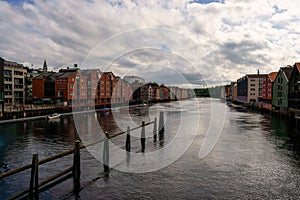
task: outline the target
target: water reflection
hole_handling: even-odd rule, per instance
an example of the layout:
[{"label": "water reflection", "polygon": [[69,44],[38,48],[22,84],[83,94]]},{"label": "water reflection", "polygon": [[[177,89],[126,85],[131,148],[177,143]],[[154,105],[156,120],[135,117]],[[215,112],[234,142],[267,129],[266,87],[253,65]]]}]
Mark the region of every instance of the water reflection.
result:
[{"label": "water reflection", "polygon": [[[299,161],[300,155],[300,134],[292,122],[279,119],[271,116],[248,112],[239,112],[227,107],[227,117],[221,137],[213,151],[205,158],[201,160],[197,156],[210,120],[210,105],[207,99],[203,98],[200,108],[196,110],[192,101],[186,101],[184,107],[180,106],[179,102],[153,105],[152,107],[132,107],[128,109],[116,109],[105,115],[98,113],[84,113],[77,116],[82,122],[82,126],[74,126],[75,116],[64,116],[58,121],[49,123],[45,120],[0,126],[0,173],[4,172],[30,162],[33,153],[39,153],[40,159],[73,147],[73,142],[78,139],[87,140],[97,139],[104,132],[115,133],[126,130],[128,123],[133,127],[139,125],[144,121],[151,121],[159,115],[159,111],[165,110],[166,131],[164,139],[153,144],[152,125],[146,132],[146,153],[166,145],[173,140],[178,130],[183,116],[189,121],[189,129],[193,130],[199,127],[198,133],[193,144],[183,156],[175,162],[165,168],[155,172],[135,175],[119,172],[115,170],[105,180],[101,178],[95,179],[103,170],[102,166],[87,152],[83,153],[82,160],[82,181],[83,189],[78,198],[90,199],[95,198],[125,198],[149,197],[156,198],[188,198],[192,199],[211,198],[278,198],[286,199],[299,197],[300,173]],[[14,190],[27,186],[28,180],[22,175],[0,181],[0,197],[7,198]],[[67,193],[69,198],[75,197],[65,191],[69,182],[45,193],[44,199],[62,198]],[[132,151],[140,152],[140,129],[132,134]],[[70,165],[68,161],[48,167],[43,173],[50,174],[54,168]],[[125,136],[113,139],[113,143],[124,149],[125,143]],[[133,158],[126,156],[125,164],[129,164]],[[198,125],[193,118],[200,113]],[[77,131],[82,133],[79,138]],[[162,192],[156,192],[159,187]]]}]

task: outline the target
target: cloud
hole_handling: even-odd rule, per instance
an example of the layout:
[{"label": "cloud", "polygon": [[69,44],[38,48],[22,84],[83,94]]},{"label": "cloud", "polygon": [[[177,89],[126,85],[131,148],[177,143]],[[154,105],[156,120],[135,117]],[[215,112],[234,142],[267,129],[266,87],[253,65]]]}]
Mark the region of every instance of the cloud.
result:
[{"label": "cloud", "polygon": [[191,83],[201,85],[202,81],[212,84],[221,84],[230,80],[234,81],[245,73],[255,73],[259,67],[261,73],[273,71],[277,71],[279,67],[299,61],[300,41],[298,27],[300,26],[298,9],[300,2],[292,0],[253,1],[229,0],[224,1],[210,0],[177,0],[163,1],[113,0],[92,1],[82,0],[74,1],[68,0],[18,1],[0,1],[0,57],[41,68],[44,58],[52,69],[70,66],[76,63],[87,64],[81,67],[100,68],[105,69],[109,66],[119,74],[132,73],[142,73],[149,70],[147,79],[158,77],[166,82],[176,82],[177,78],[172,78],[170,71],[175,71]]}]

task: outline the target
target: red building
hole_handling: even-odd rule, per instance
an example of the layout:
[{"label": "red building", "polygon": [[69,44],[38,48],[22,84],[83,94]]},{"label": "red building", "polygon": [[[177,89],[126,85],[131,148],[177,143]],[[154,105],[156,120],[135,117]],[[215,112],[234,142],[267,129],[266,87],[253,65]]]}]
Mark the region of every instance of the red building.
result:
[{"label": "red building", "polygon": [[36,103],[40,102],[42,103],[46,103],[51,100],[55,99],[55,82],[56,78],[60,75],[60,73],[50,72],[46,72],[37,76],[32,79],[32,91],[33,101],[37,102]]},{"label": "red building", "polygon": [[80,76],[85,83],[81,85],[82,89],[82,95],[81,95],[85,100],[85,104],[88,106],[93,106],[95,103],[96,98],[97,100],[97,89],[99,81],[101,77],[101,73],[100,70],[94,69],[89,69],[85,70],[81,70],[80,72]]},{"label": "red building", "polygon": [[115,88],[116,84],[116,76],[111,72],[102,72],[101,75],[99,83],[98,81],[97,93],[97,97],[95,101],[96,105],[99,106],[110,106],[112,102],[111,103],[111,99],[113,95],[113,89]]},{"label": "red building", "polygon": [[75,91],[79,89],[80,89],[80,83],[79,79],[76,85],[75,82],[76,84],[77,73],[78,69],[62,69],[60,70],[59,71],[60,75],[56,78],[55,85],[56,83],[55,90],[55,96],[58,101],[58,103],[63,105],[66,106],[72,105],[72,100],[80,99],[80,93]]},{"label": "red building", "polygon": [[272,110],[272,86],[275,79],[277,75],[277,72],[273,72],[269,74],[268,75],[268,76],[264,78],[263,82],[262,91],[262,108],[268,110]]}]

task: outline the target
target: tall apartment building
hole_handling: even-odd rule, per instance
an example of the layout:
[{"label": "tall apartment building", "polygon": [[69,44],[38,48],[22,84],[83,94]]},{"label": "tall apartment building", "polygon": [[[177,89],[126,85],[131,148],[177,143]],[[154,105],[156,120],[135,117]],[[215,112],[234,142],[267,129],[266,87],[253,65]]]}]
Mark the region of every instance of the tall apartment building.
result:
[{"label": "tall apartment building", "polygon": [[9,61],[4,60],[3,65],[4,66],[3,73],[4,83],[3,81],[4,87],[4,102],[6,106],[20,105],[24,104],[25,100],[25,79],[26,69],[24,69],[23,65],[15,62]]},{"label": "tall apartment building", "polygon": [[0,57],[0,95],[1,111],[2,109],[1,116],[2,114],[1,118],[3,116],[4,106],[4,75],[3,70],[4,72],[4,59]]},{"label": "tall apartment building", "polygon": [[263,96],[263,79],[269,76],[266,74],[261,74],[257,73],[259,74],[249,74],[237,80],[237,99],[239,102],[248,103],[252,102],[256,103],[261,101]]}]

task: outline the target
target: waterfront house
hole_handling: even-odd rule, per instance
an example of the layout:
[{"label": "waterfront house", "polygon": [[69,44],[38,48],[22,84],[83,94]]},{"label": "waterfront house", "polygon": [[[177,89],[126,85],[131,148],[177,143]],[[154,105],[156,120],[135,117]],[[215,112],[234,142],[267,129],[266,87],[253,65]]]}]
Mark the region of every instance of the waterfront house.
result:
[{"label": "waterfront house", "polygon": [[282,113],[286,113],[288,110],[289,105],[288,104],[289,84],[289,83],[293,69],[293,67],[292,66],[289,66],[285,67],[281,67],[277,74],[277,75],[273,83],[272,98],[272,106],[275,108],[272,108],[279,111]]},{"label": "waterfront house", "polygon": [[49,103],[50,101],[55,99],[55,92],[56,84],[55,84],[57,76],[61,75],[61,73],[49,72],[43,72],[32,79],[32,92],[33,102],[36,103]]},{"label": "waterfront house", "polygon": [[224,88],[225,95],[224,93],[225,99],[226,101],[230,101],[232,99],[231,96],[231,87],[230,86],[232,85],[228,84],[230,85],[225,85]]},{"label": "waterfront house", "polygon": [[262,98],[262,94],[263,80],[265,78],[269,75],[265,74],[261,74],[257,73],[259,74],[249,74],[237,80],[237,101],[241,102],[242,103],[256,103],[260,102]]},{"label": "waterfront house", "polygon": [[263,82],[262,97],[262,103],[261,108],[267,110],[271,111],[272,109],[272,93],[273,83],[277,75],[277,72],[271,72],[268,76],[264,78]]},{"label": "waterfront house", "polygon": [[234,83],[232,91],[232,95],[234,96],[232,96],[232,100],[236,101],[237,99],[237,84],[235,81]]},{"label": "waterfront house", "polygon": [[106,106],[110,106],[112,102],[111,103],[111,99],[113,95],[113,90],[117,81],[116,80],[116,76],[111,72],[103,72],[102,71],[100,80],[98,84],[98,89],[97,94],[98,92],[97,99],[97,105]]},{"label": "waterfront house", "polygon": [[289,110],[292,112],[300,112],[300,63],[295,63],[293,67],[292,73],[290,78],[289,91]]},{"label": "waterfront house", "polygon": [[233,86],[236,86],[236,82],[231,82],[230,84],[225,86],[225,97],[227,101],[231,101],[234,100],[234,89],[238,89],[237,88]]},{"label": "waterfront house", "polygon": [[161,100],[169,100],[170,98],[170,90],[167,86],[163,85],[161,85],[160,88],[160,96]]},{"label": "waterfront house", "polygon": [[88,106],[92,106],[95,104],[95,100],[97,97],[97,91],[98,83],[101,77],[101,73],[100,70],[96,69],[88,69],[84,70],[80,70],[80,76],[84,78],[83,80],[86,82],[86,91],[83,90],[84,89],[84,85],[82,89],[82,97],[84,97],[84,92],[86,95],[86,105]]},{"label": "waterfront house", "polygon": [[[61,105],[67,106],[72,105],[72,101],[73,97],[75,100],[77,94],[76,93],[76,81],[77,73],[79,69],[77,68],[66,68],[68,69],[63,69],[59,70],[59,74],[60,73],[56,78],[55,85],[55,96],[57,100],[58,104],[63,104]],[[78,87],[78,85],[77,84],[77,89]],[[81,82],[77,83],[78,84],[80,83]]]}]

